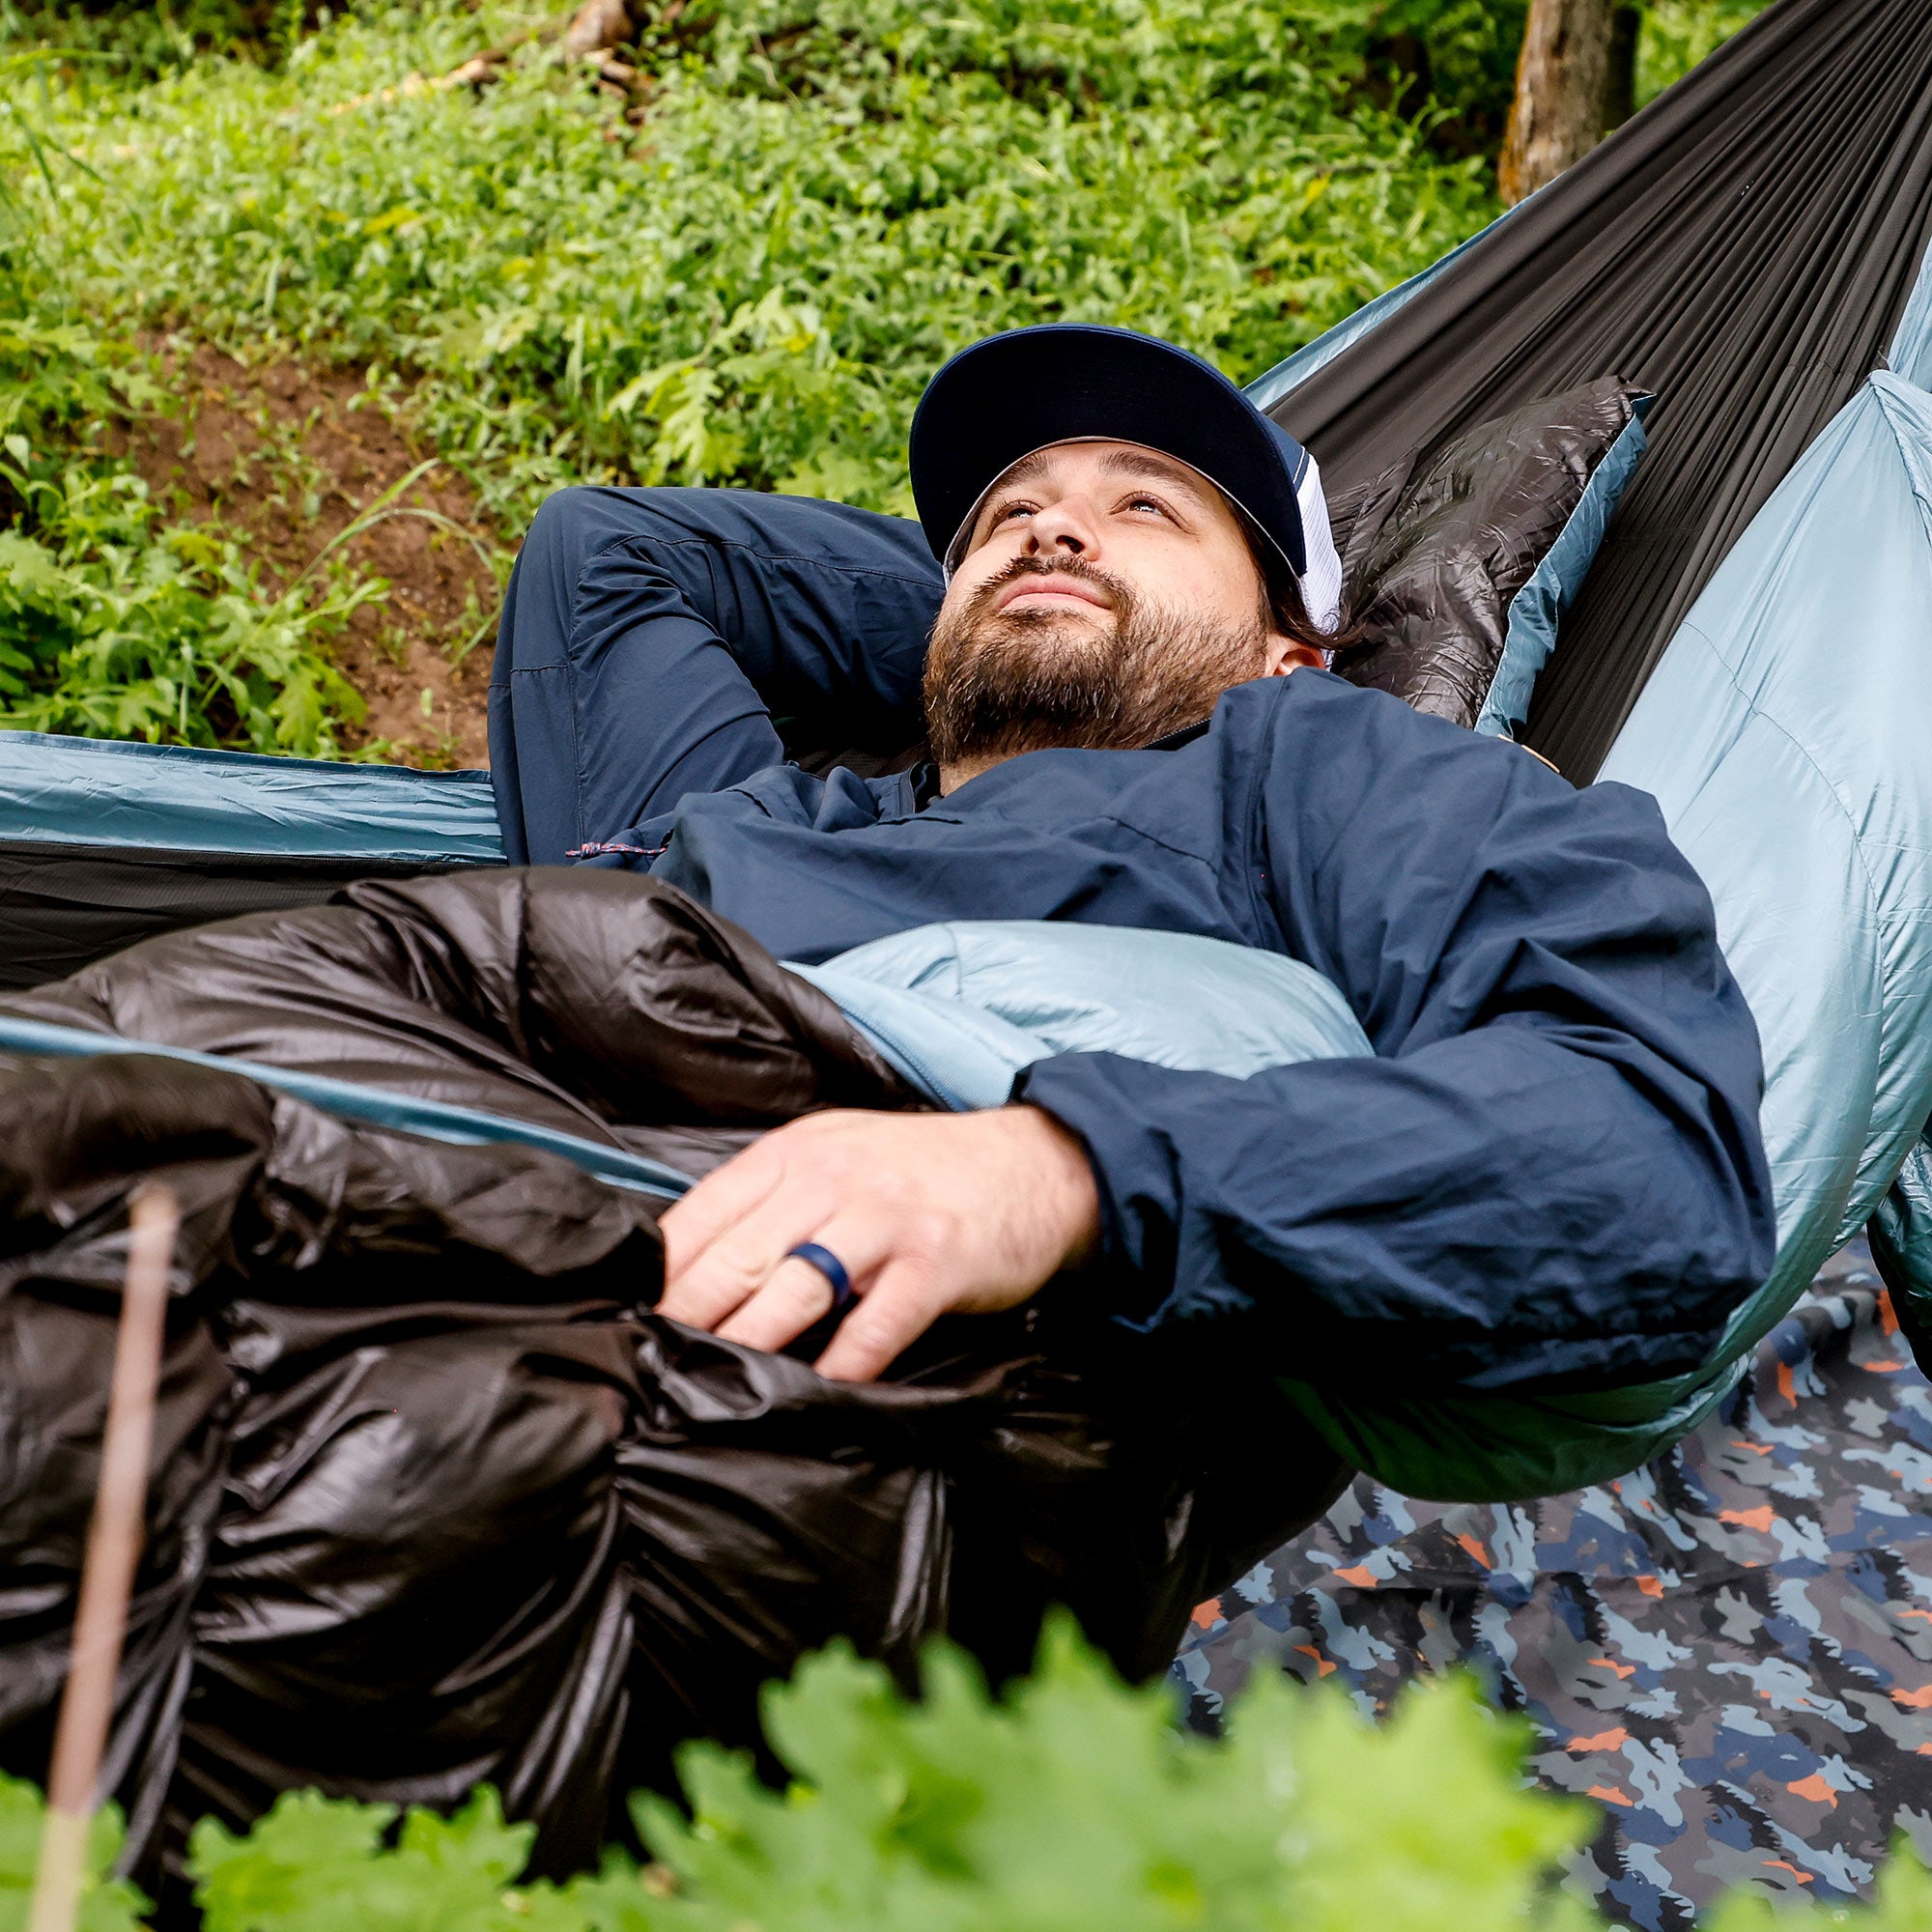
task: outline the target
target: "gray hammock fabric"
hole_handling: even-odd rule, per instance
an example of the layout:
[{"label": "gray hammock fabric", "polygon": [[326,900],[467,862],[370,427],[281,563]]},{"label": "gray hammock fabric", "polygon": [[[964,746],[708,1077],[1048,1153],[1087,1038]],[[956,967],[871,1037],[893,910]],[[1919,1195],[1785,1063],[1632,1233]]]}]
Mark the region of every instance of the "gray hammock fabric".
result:
[{"label": "gray hammock fabric", "polygon": [[1921,0],[1781,0],[1582,161],[1429,272],[1404,300],[1386,298],[1251,387],[1257,401],[1320,457],[1330,497],[1342,497],[1418,445],[1427,448],[1532,400],[1614,372],[1660,398],[1646,424],[1650,444],[1537,691],[1525,740],[1579,783],[1591,780],[1659,657],[1719,565],[1800,456],[1884,358],[1932,232],[1932,9]]}]

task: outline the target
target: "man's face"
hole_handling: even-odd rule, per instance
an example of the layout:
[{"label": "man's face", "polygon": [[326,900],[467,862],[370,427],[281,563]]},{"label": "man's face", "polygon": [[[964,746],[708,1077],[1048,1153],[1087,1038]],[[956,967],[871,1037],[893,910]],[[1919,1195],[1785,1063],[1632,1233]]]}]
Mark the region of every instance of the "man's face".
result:
[{"label": "man's face", "polygon": [[1216,489],[1188,467],[1140,444],[1083,440],[1053,445],[1015,464],[985,497],[938,616],[924,678],[928,731],[948,789],[1007,757],[1049,747],[1133,749],[1208,717],[1219,696],[1234,684],[1321,660],[1320,654],[1278,634],[1268,618],[1262,579],[1236,516]]}]

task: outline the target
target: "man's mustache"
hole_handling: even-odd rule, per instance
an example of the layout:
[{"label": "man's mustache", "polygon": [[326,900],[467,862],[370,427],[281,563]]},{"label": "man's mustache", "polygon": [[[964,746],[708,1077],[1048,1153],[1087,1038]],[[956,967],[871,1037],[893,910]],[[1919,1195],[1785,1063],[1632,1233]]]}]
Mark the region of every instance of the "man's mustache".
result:
[{"label": "man's mustache", "polygon": [[1111,574],[1077,557],[1055,559],[1018,556],[975,590],[968,612],[976,616],[989,610],[1001,591],[1015,581],[1030,576],[1059,576],[1092,583],[1104,590],[1117,616],[1124,616],[1133,599],[1128,587]]}]

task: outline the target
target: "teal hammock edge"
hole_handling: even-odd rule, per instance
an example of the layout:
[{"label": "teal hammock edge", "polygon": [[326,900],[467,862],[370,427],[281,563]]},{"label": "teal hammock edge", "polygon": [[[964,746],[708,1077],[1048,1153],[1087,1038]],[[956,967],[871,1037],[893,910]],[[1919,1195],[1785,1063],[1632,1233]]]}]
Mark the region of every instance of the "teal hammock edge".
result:
[{"label": "teal hammock edge", "polygon": [[450,1103],[395,1094],[328,1076],[281,1068],[260,1063],[0,1015],[0,1048],[21,1054],[71,1058],[132,1055],[201,1066],[235,1075],[286,1094],[344,1121],[380,1129],[406,1132],[453,1145],[520,1144],[563,1158],[607,1183],[668,1200],[678,1198],[693,1185],[692,1178],[660,1162],[558,1130]]},{"label": "teal hammock edge", "polygon": [[422,772],[393,766],[306,759],[0,729],[0,841],[420,866],[497,865],[504,859],[488,771]]}]

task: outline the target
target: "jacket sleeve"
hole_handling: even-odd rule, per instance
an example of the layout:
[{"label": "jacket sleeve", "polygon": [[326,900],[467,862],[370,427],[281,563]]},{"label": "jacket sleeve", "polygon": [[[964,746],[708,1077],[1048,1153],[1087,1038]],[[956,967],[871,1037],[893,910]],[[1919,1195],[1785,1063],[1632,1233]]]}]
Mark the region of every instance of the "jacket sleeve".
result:
[{"label": "jacket sleeve", "polygon": [[543,505],[518,557],[499,632],[490,700],[493,783],[511,862],[549,864],[674,808],[681,798],[735,785],[785,759],[787,744],[900,746],[917,737],[923,645],[944,586],[917,525],[838,504],[735,490],[619,490],[586,486],[557,493]]},{"label": "jacket sleeve", "polygon": [[1705,1355],[1729,1310],[1768,1273],[1776,1245],[1771,1191],[1757,1122],[1762,1068],[1754,1021],[1719,950],[1711,902],[1646,795],[1608,783],[1578,792],[1520,750],[1414,716],[1399,704],[1316,679],[1277,707],[1256,794],[1253,890],[1289,950],[1329,975],[1357,1011],[1377,1057],[1283,1066],[1241,1080],[1095,1055],[1065,1055],[1031,1068],[1015,1090],[1084,1138],[1102,1189],[1110,1259],[1122,1275],[1127,1318],[1152,1326],[1234,1321],[1263,1333],[1281,1369],[1393,1386],[1619,1382],[1689,1369]]}]

